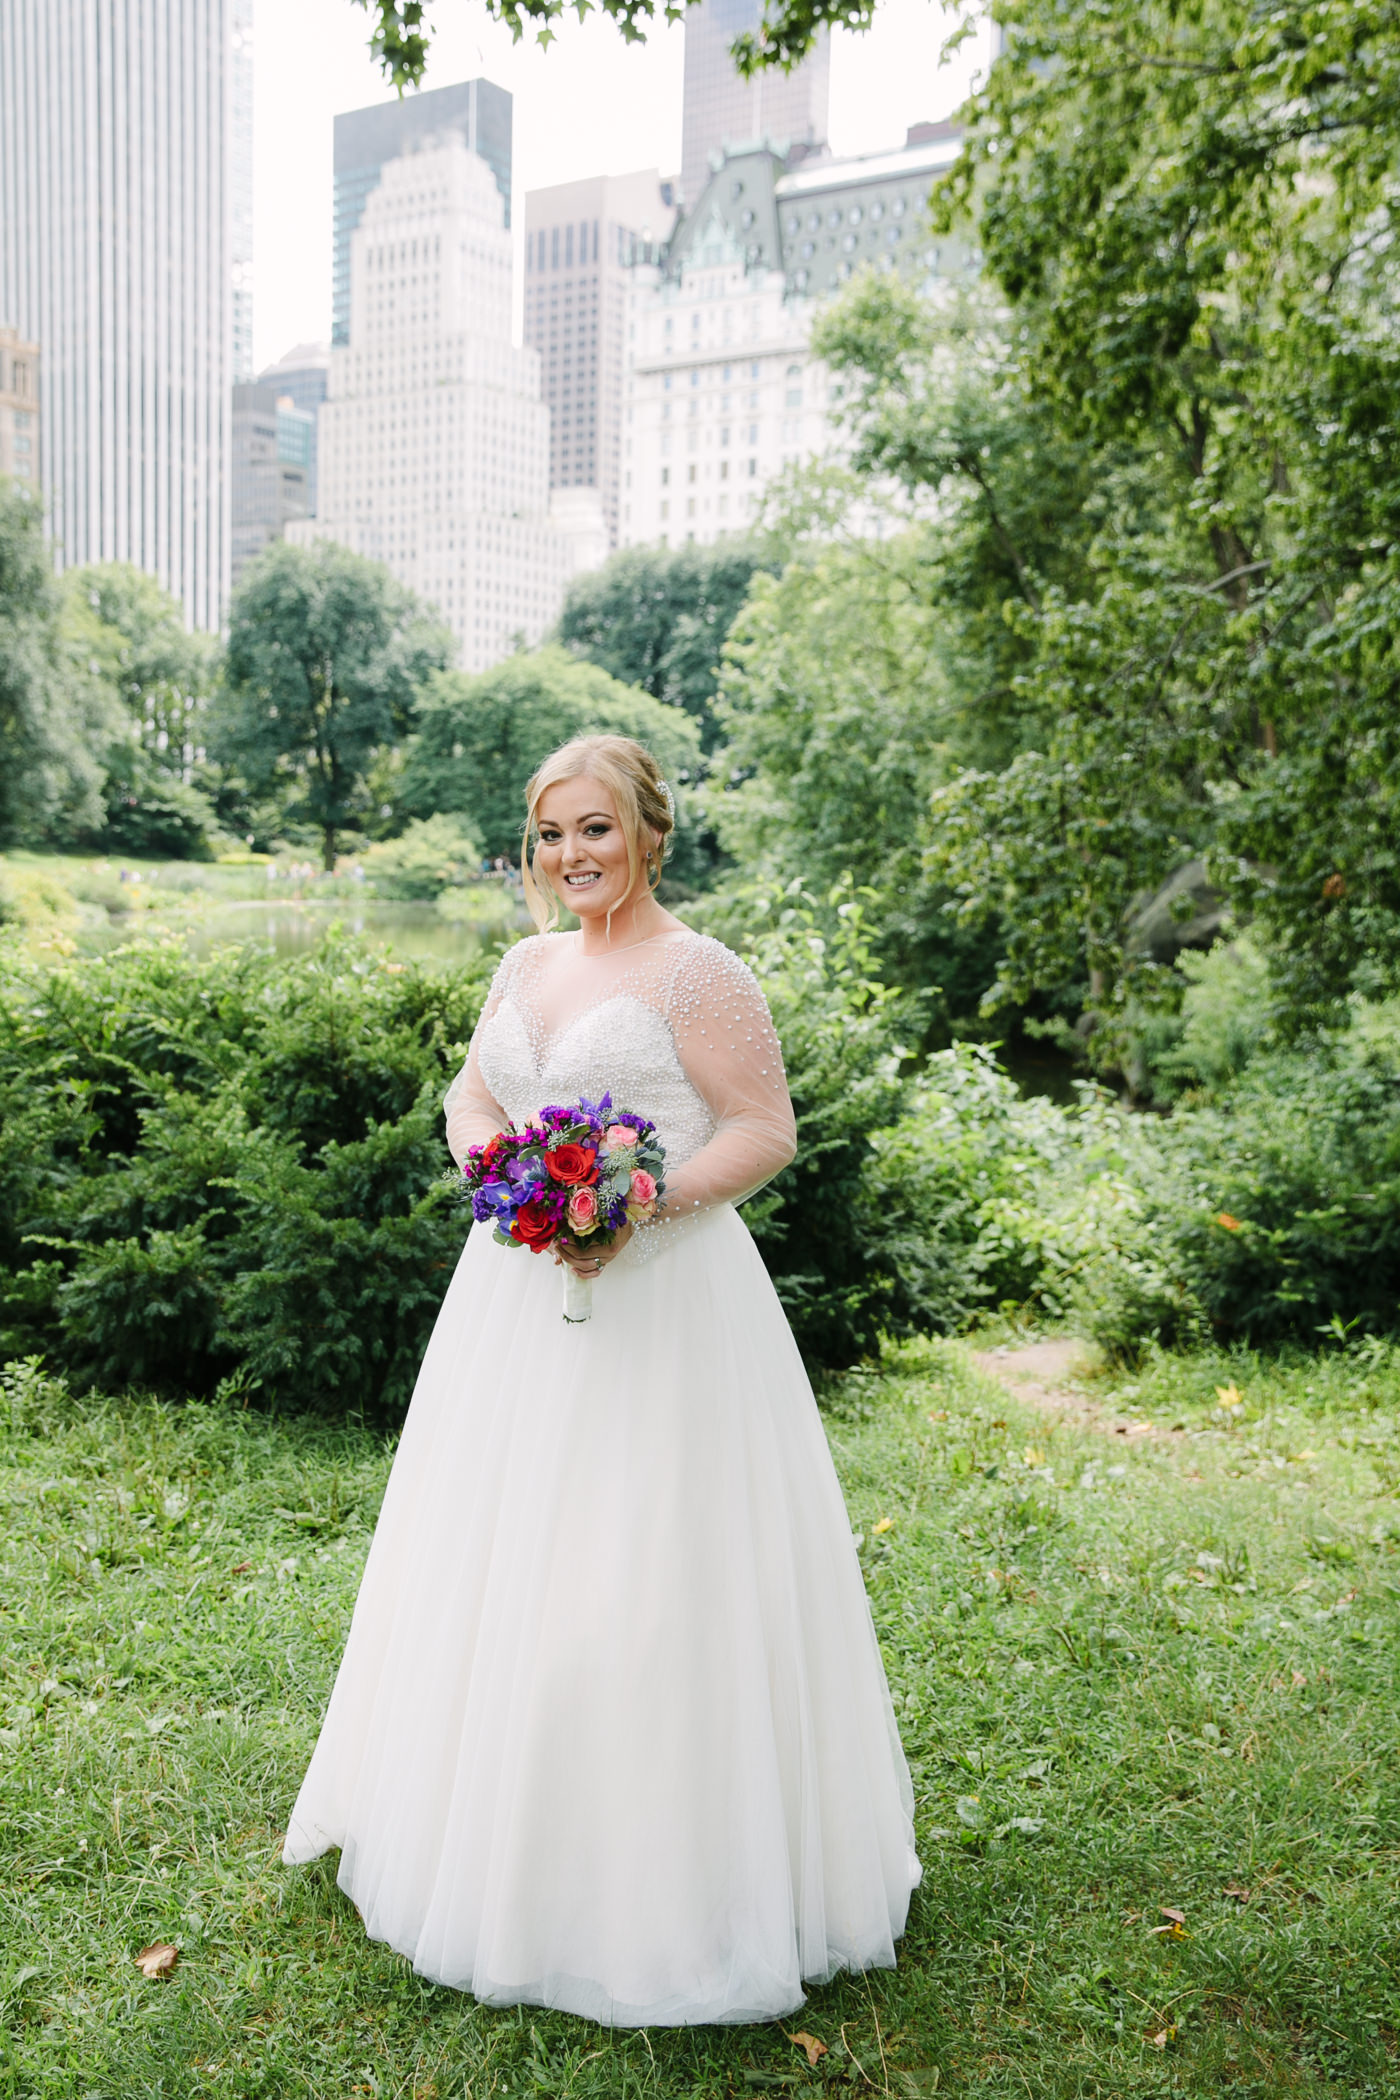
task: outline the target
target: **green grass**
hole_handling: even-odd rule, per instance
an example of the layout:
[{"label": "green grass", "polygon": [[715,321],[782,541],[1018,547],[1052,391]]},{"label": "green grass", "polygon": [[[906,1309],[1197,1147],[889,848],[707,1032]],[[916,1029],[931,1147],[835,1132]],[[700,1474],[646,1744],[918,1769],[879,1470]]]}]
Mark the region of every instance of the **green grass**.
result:
[{"label": "green grass", "polygon": [[[491,2011],[417,1980],[402,1959],[366,1942],[328,1862],[284,1870],[278,1844],[342,1639],[390,1454],[375,1437],[213,1409],[73,1401],[35,1372],[11,1374],[1,1400],[0,1790],[8,1871],[0,1898],[0,2094],[7,2100],[173,2100],[173,2096],[580,2096],[723,2096],[778,2089],[977,2097],[1400,2094],[1396,1735],[1400,1363],[1344,1353],[1280,1369],[1249,1360],[1155,1359],[1132,1384],[1095,1388],[1111,1416],[1157,1434],[1068,1429],[1018,1407],[953,1345],[927,1345],[833,1389],[827,1423],[857,1531],[915,1779],[924,1874],[897,1972],[835,1982],[791,2022],[829,2045],[815,2071],[780,2027],[610,2033],[538,2010]],[[144,1981],[132,1956],[158,1938],[183,1950],[173,1977]]]}]

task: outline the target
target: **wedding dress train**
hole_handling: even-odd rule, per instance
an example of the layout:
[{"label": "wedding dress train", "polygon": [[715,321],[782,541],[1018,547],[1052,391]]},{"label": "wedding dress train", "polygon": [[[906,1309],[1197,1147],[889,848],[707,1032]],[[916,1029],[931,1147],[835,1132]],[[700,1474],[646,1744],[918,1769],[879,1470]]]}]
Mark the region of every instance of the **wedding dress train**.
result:
[{"label": "wedding dress train", "polygon": [[574,936],[537,936],[507,953],[447,1107],[454,1153],[551,1102],[612,1096],[656,1120],[668,1153],[668,1189],[681,1217],[640,1231],[594,1285],[591,1321],[565,1324],[560,1270],[472,1228],[428,1348],[395,1460],[335,1688],[285,1840],[289,1863],[341,1847],[339,1878],[373,1936],[402,1951],[422,1974],[493,2004],[538,2003],[619,2025],[761,2020],[789,2013],[840,1967],[890,1966],[916,1880],[911,1792],[845,1508],[800,1356],[753,1241],[733,1205],[792,1156],[791,1117],[776,1039],[752,974],[719,944],[682,931],[607,957],[583,956]]}]

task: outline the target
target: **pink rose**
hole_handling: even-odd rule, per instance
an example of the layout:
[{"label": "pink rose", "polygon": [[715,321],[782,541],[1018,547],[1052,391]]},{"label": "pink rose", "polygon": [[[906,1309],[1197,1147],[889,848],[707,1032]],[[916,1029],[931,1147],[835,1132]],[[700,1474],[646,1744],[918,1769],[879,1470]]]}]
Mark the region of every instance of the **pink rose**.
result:
[{"label": "pink rose", "polygon": [[629,1126],[618,1124],[614,1124],[606,1129],[604,1135],[604,1143],[610,1150],[625,1146],[635,1146],[639,1137],[636,1130]]},{"label": "pink rose", "polygon": [[566,1210],[566,1220],[571,1229],[583,1237],[597,1229],[599,1222],[598,1198],[593,1188],[579,1185],[572,1190]]},{"label": "pink rose", "polygon": [[654,1177],[644,1170],[638,1169],[631,1174],[630,1189],[631,1200],[639,1206],[648,1206],[656,1200],[657,1187]]}]

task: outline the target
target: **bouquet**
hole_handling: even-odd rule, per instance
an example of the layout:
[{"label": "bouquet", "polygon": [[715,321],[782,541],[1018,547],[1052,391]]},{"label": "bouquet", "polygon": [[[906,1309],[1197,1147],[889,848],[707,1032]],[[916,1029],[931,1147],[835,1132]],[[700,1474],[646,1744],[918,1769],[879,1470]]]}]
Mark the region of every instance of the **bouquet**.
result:
[{"label": "bouquet", "polygon": [[[500,1132],[484,1146],[470,1148],[462,1173],[476,1222],[493,1223],[493,1238],[506,1247],[527,1247],[538,1254],[548,1248],[608,1245],[625,1226],[649,1223],[664,1192],[665,1154],[652,1121],[630,1111],[615,1108],[608,1092],[595,1104],[584,1099],[568,1107],[544,1107],[537,1122]],[[575,1324],[591,1317],[591,1284],[565,1263],[564,1319]]]}]

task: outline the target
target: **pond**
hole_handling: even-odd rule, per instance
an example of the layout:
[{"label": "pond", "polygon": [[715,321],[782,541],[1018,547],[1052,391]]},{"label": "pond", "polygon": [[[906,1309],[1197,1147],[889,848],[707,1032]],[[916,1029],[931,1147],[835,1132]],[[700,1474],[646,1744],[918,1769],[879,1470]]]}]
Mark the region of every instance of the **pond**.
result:
[{"label": "pond", "polygon": [[[215,948],[235,942],[264,944],[279,956],[299,956],[312,949],[332,926],[388,947],[401,958],[455,965],[466,963],[507,928],[499,917],[467,922],[442,916],[434,904],[344,899],[220,902],[188,918],[167,917],[161,912],[123,918],[84,940],[81,945],[107,949],[156,932],[181,931],[195,955],[206,955]],[[528,923],[522,907],[519,914],[519,930]]]}]

